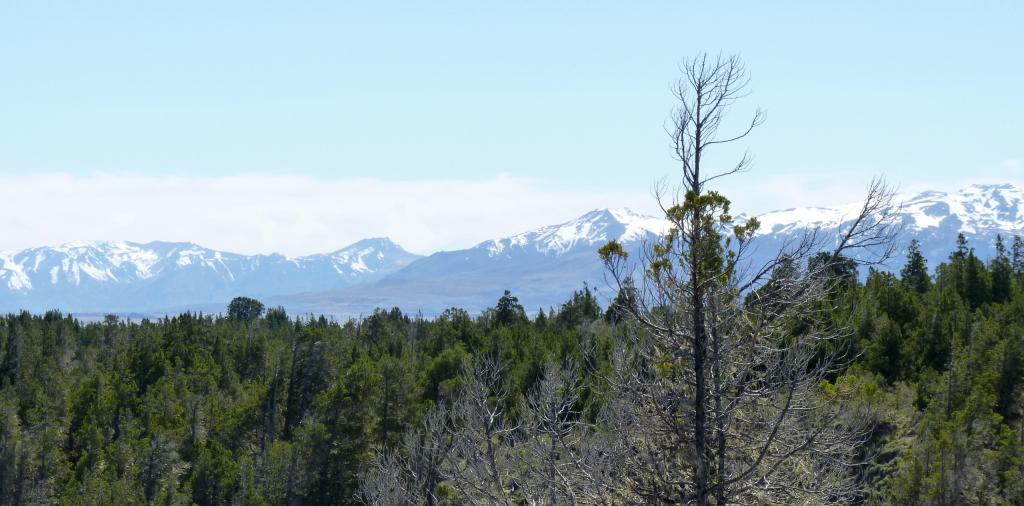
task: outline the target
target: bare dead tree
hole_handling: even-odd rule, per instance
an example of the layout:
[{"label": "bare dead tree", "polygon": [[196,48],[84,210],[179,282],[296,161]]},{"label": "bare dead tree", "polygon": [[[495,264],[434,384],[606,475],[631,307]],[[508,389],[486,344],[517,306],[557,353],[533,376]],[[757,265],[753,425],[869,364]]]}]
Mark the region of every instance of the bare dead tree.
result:
[{"label": "bare dead tree", "polygon": [[514,504],[514,485],[511,481],[512,468],[509,442],[516,427],[507,427],[504,407],[508,394],[504,388],[501,366],[493,361],[485,360],[474,366],[462,377],[463,387],[455,399],[443,402],[431,410],[422,429],[407,432],[399,449],[378,452],[361,481],[362,500],[368,504],[439,504],[437,493],[442,483],[456,492],[465,503]]},{"label": "bare dead tree", "polygon": [[512,464],[511,441],[518,428],[510,418],[504,408],[509,395],[504,382],[502,366],[494,360],[485,360],[472,369],[465,379],[463,391],[452,407],[451,417],[453,421],[451,432],[456,435],[452,453],[445,467],[450,484],[458,491],[460,496],[472,503],[514,504],[516,486]]},{"label": "bare dead tree", "polygon": [[550,363],[545,367],[542,378],[525,400],[522,411],[524,416],[517,438],[517,468],[530,471],[522,474],[519,482],[522,497],[541,504],[611,504],[609,480],[613,465],[605,456],[610,455],[599,442],[597,428],[583,420],[581,392],[583,391],[578,366],[571,362],[563,366]]},{"label": "bare dead tree", "polygon": [[502,407],[509,398],[503,386],[502,368],[494,361],[483,361],[470,369],[463,379],[465,387],[453,402],[441,404],[429,414],[423,429],[406,433],[400,451],[379,453],[362,479],[363,501],[370,504],[443,504],[439,491],[446,490],[456,503],[464,504],[610,504],[601,477],[609,468],[606,453],[593,452],[600,446],[592,444],[592,427],[582,420],[578,367],[571,363],[561,366],[548,363],[539,382],[521,402],[517,419],[513,421]]},{"label": "bare dead tree", "polygon": [[369,505],[435,505],[441,503],[436,493],[443,478],[442,464],[450,454],[454,438],[451,432],[450,410],[436,409],[426,415],[422,429],[406,431],[399,449],[378,451],[361,481],[361,490],[363,498]]},{"label": "bare dead tree", "polygon": [[738,223],[730,214],[730,200],[706,187],[710,181],[749,169],[750,156],[723,170],[713,171],[705,167],[710,147],[741,140],[764,120],[760,111],[734,136],[718,132],[731,105],[747,94],[748,76],[739,58],[703,55],[687,62],[675,91],[680,103],[671,132],[683,175],[682,187],[669,200],[662,188],[657,195],[671,227],[666,235],[644,250],[639,262],[631,261],[621,246],[613,241],[600,250],[611,278],[626,295],[622,309],[646,332],[631,356],[623,359],[613,382],[618,395],[606,408],[609,431],[623,438],[614,448],[626,473],[615,493],[632,502],[689,504],[841,502],[855,495],[858,484],[850,471],[856,450],[865,441],[873,418],[867,405],[858,401],[857,386],[849,379],[833,382],[850,359],[838,344],[847,330],[828,319],[830,296],[836,285],[831,273],[851,257],[868,264],[884,261],[893,252],[896,232],[893,191],[880,181],[872,182],[862,208],[836,231],[811,230],[786,244],[769,262],[751,266],[750,253],[759,224],[754,218]]}]

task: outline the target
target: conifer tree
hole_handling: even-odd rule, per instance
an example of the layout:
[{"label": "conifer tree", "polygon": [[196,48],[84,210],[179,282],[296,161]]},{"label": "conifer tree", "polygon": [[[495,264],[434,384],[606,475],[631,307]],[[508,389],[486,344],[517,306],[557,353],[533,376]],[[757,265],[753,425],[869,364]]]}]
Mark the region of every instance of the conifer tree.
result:
[{"label": "conifer tree", "polygon": [[990,262],[991,280],[991,297],[993,302],[998,303],[1002,303],[1008,301],[1011,295],[1012,289],[1013,267],[1009,258],[1001,235],[997,235],[995,246],[996,254],[995,258]]},{"label": "conifer tree", "polygon": [[923,294],[928,291],[931,283],[931,279],[928,271],[926,259],[920,250],[920,244],[917,239],[913,239],[908,247],[907,262],[900,272],[902,282],[918,293]]},{"label": "conifer tree", "polygon": [[538,313],[534,321],[535,326],[539,328],[543,328],[547,326],[548,322],[548,318],[544,311],[542,307],[538,309]]},{"label": "conifer tree", "polygon": [[952,253],[951,258],[955,261],[959,260],[962,261],[966,259],[969,249],[967,245],[967,240],[963,233],[959,232],[956,241],[956,250]]},{"label": "conifer tree", "polygon": [[1020,283],[1024,278],[1024,240],[1019,236],[1015,234],[1012,247],[1012,264],[1014,275]]},{"label": "conifer tree", "polygon": [[964,274],[964,297],[969,303],[972,309],[976,309],[991,301],[992,295],[988,270],[986,268],[984,264],[975,254],[972,247],[968,252],[965,263]]},{"label": "conifer tree", "polygon": [[505,326],[510,326],[528,321],[523,307],[519,302],[517,297],[511,294],[510,290],[505,290],[503,295],[499,300],[495,308],[494,313],[495,322],[500,325]]}]

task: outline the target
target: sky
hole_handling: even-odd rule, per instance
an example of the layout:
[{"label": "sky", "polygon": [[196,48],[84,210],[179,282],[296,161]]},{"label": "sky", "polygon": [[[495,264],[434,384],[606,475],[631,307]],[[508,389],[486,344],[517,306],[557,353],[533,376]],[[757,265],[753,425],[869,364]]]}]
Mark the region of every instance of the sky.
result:
[{"label": "sky", "polygon": [[702,51],[741,55],[751,75],[751,95],[731,112],[739,122],[759,106],[768,118],[741,146],[723,150],[713,160],[724,165],[747,149],[755,158],[754,170],[721,183],[738,210],[750,212],[855,201],[873,176],[881,175],[906,190],[952,188],[975,181],[1024,182],[1024,34],[1024,2],[774,2],[604,1],[518,2],[232,2],[61,2],[6,0],[0,4],[0,250],[87,240],[184,240],[235,252],[305,254],[335,250],[364,237],[388,236],[417,254],[468,246],[484,240],[574,218],[592,208],[625,206],[653,213],[652,185],[679,180],[665,126],[675,102],[670,90],[683,60]]}]

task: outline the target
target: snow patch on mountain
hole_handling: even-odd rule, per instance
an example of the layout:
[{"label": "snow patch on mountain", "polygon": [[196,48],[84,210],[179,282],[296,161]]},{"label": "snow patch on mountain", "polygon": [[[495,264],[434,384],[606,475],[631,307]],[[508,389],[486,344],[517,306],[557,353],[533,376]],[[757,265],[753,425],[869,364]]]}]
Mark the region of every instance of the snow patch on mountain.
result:
[{"label": "snow patch on mountain", "polygon": [[484,247],[492,257],[509,253],[511,249],[516,248],[532,250],[546,255],[559,256],[580,246],[591,246],[605,243],[613,239],[623,242],[631,242],[639,240],[651,234],[660,234],[667,230],[667,223],[662,219],[642,215],[626,208],[593,210],[576,219],[559,224],[540,228],[505,238],[495,239],[482,243],[477,247]]},{"label": "snow patch on mountain", "polygon": [[625,226],[625,230],[617,240],[624,243],[632,242],[646,238],[649,234],[662,235],[668,232],[670,224],[663,218],[639,214],[627,208],[617,208],[608,211],[613,218]]},{"label": "snow patch on mountain", "polygon": [[[1024,229],[1024,191],[1012,184],[997,184],[993,185],[975,184],[953,192],[927,191],[912,195],[901,195],[896,200],[904,205],[898,211],[907,230],[911,232],[949,226],[960,232],[972,234],[997,231],[1008,232],[1018,232]],[[794,208],[766,213],[757,217],[761,223],[760,234],[784,234],[807,228],[835,228],[858,215],[861,204],[855,203],[832,208],[818,207]]]},{"label": "snow patch on mountain", "polygon": [[15,261],[13,252],[0,252],[0,280],[6,281],[6,286],[13,291],[19,291],[28,290],[32,288],[31,280],[24,271],[22,265]]},{"label": "snow patch on mountain", "polygon": [[912,226],[918,230],[941,226],[944,220],[954,216],[961,222],[960,231],[967,233],[977,233],[987,231],[1020,231],[1024,226],[1024,218],[1022,206],[1024,202],[1024,191],[1010,183],[996,185],[973,185],[952,193],[933,191],[923,192],[906,199],[903,210],[911,219]]},{"label": "snow patch on mountain", "polygon": [[333,263],[334,267],[337,272],[342,273],[342,268],[347,267],[356,272],[370,272],[372,268],[367,265],[366,260],[373,257],[378,261],[384,258],[383,252],[370,247],[366,247],[355,251],[340,251],[332,255]]}]

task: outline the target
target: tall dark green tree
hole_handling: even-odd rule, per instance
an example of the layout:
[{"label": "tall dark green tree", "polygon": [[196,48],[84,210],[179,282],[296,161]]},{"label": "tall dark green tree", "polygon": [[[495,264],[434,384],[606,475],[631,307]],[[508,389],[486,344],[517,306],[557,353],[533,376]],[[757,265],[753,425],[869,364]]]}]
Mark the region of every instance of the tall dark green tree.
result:
[{"label": "tall dark green tree", "polygon": [[575,328],[585,321],[591,321],[597,319],[601,314],[601,309],[596,298],[588,286],[585,285],[583,290],[575,291],[567,302],[563,304],[556,317],[559,324],[566,328]]},{"label": "tall dark green tree", "polygon": [[292,353],[292,362],[284,417],[283,434],[285,438],[289,439],[308,413],[317,395],[329,386],[331,370],[327,355],[328,344],[323,337],[324,329],[318,326],[311,325],[304,328],[296,340]]},{"label": "tall dark green tree", "polygon": [[952,254],[951,253],[951,258],[954,262],[959,260],[961,261],[966,259],[969,249],[965,235],[961,232],[959,232],[956,241],[956,248]]},{"label": "tall dark green tree", "polygon": [[988,270],[984,264],[975,254],[972,247],[968,253],[965,263],[964,278],[964,295],[972,309],[976,309],[992,300],[991,282]]},{"label": "tall dark green tree", "polygon": [[901,281],[919,294],[924,294],[930,288],[931,280],[928,270],[927,261],[920,249],[920,244],[917,239],[913,239],[908,248],[906,265],[900,270],[901,277]]},{"label": "tall dark green tree", "polygon": [[260,317],[264,310],[264,305],[258,300],[248,297],[235,297],[230,303],[228,307],[228,317],[233,320],[247,322],[252,321]]},{"label": "tall dark green tree", "polygon": [[519,302],[517,297],[511,294],[510,290],[505,290],[503,295],[499,300],[494,310],[494,321],[499,325],[506,326],[510,326],[522,323],[528,321],[524,308]]},{"label": "tall dark green tree", "polygon": [[1024,241],[1020,236],[1015,235],[1013,240],[1012,249],[1012,263],[1013,271],[1018,281],[1021,282],[1024,278]]},{"label": "tall dark green tree", "polygon": [[993,302],[998,303],[1002,303],[1009,300],[1012,292],[1013,276],[1013,268],[1011,260],[1007,255],[1007,251],[1002,239],[1001,235],[997,235],[995,246],[996,256],[991,261],[989,267],[991,275],[991,297]]}]

